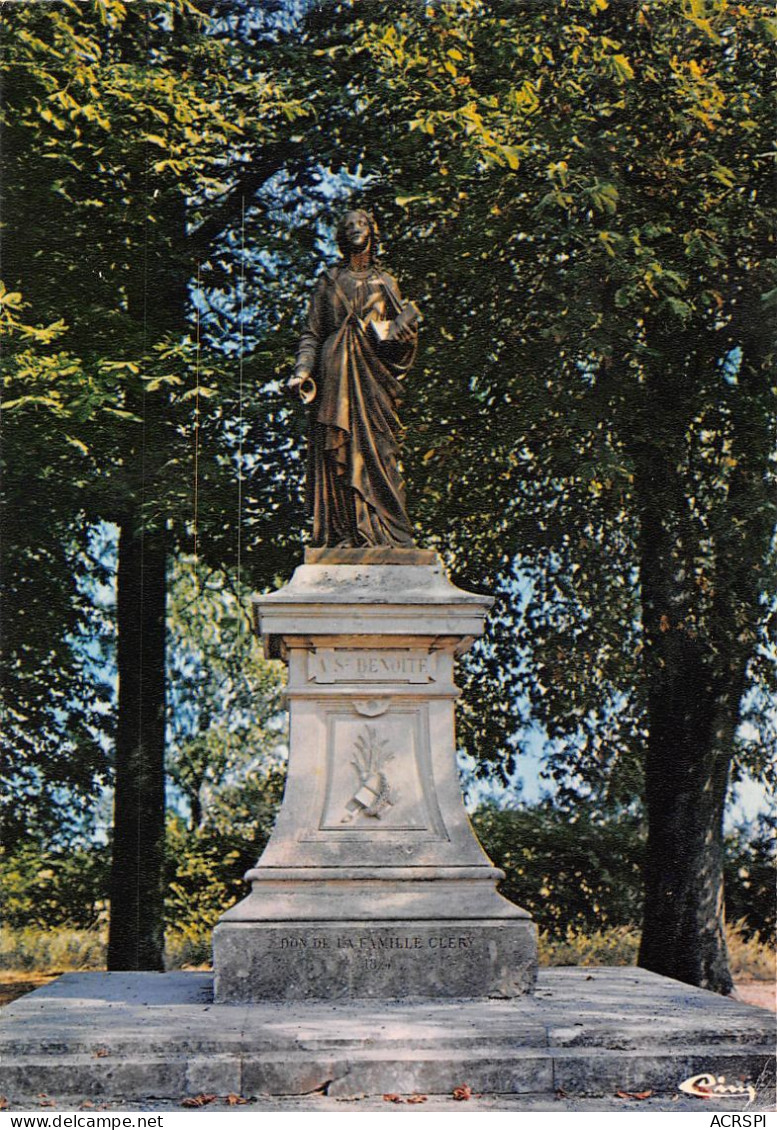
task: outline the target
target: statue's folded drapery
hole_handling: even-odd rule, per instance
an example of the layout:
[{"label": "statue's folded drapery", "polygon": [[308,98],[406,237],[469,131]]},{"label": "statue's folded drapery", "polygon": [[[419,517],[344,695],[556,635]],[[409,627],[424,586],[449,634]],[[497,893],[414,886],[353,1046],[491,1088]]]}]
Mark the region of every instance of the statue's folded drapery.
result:
[{"label": "statue's folded drapery", "polygon": [[405,341],[381,340],[371,322],[392,321],[403,308],[396,281],[375,264],[362,272],[341,265],[323,273],[316,284],[298,353],[297,368],[311,373],[317,390],[311,409],[307,482],[309,510],[313,513],[313,546],[413,545],[412,530],[405,511],[404,484],[399,467],[401,427],[397,412],[401,391],[400,381],[412,364],[416,346],[416,330],[411,326]]}]

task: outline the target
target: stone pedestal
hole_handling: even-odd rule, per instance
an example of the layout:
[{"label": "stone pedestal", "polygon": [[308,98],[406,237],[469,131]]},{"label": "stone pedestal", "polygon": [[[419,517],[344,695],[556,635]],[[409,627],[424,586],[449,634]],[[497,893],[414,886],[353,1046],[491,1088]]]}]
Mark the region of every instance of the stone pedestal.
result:
[{"label": "stone pedestal", "polygon": [[513,997],[532,992],[536,973],[536,931],[528,913],[499,896],[494,886],[503,874],[493,867],[474,836],[462,803],[455,762],[453,661],[480,635],[491,598],[461,591],[450,583],[434,553],[417,550],[309,550],[288,586],[256,600],[257,625],[269,655],[284,658],[289,665],[290,753],[286,792],[272,837],[256,867],[248,872],[252,893],[224,914],[214,933],[215,996],[218,1003],[270,1000]]}]

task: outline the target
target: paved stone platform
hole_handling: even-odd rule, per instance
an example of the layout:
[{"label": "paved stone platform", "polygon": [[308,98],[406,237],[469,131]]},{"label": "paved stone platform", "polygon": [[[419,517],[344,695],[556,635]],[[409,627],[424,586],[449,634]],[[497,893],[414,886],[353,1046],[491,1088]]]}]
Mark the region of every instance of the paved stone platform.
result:
[{"label": "paved stone platform", "polygon": [[[679,1083],[697,1075],[725,1076],[729,1085],[753,1087],[757,1109],[773,1109],[776,1019],[771,1013],[633,968],[541,970],[535,997],[510,1000],[391,1002],[213,1004],[210,973],[70,973],[5,1007],[0,1013],[0,1089],[14,1104],[16,1096],[45,1093],[117,1100],[174,1099],[199,1093],[342,1098],[385,1093],[447,1095],[463,1083],[482,1096],[506,1095],[531,1105],[554,1096],[612,1096],[619,1091],[678,1097]],[[754,1102],[744,1093],[741,1108]]]}]

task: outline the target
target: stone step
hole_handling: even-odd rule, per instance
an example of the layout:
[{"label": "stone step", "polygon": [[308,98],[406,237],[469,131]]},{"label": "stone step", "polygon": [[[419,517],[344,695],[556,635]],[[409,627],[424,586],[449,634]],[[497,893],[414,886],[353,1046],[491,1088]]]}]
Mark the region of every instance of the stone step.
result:
[{"label": "stone step", "polygon": [[421,1093],[444,1095],[465,1083],[477,1094],[608,1096],[620,1091],[676,1095],[681,1082],[702,1074],[728,1085],[754,1088],[761,1103],[773,1102],[775,1018],[768,1012],[635,969],[541,970],[536,997],[514,1001],[493,1000],[215,1005],[211,1003],[209,973],[145,974],[69,974],[4,1008],[0,1014],[0,1091],[9,1096],[40,1093],[134,1100],[152,1097],[175,1099],[195,1093],[266,1095]]},{"label": "stone step", "polygon": [[762,1093],[767,1089],[775,1052],[770,1047],[750,1048],[729,1045],[692,1048],[681,1054],[651,1050],[573,1049],[508,1049],[503,1046],[473,1050],[407,1047],[400,1057],[386,1049],[362,1050],[347,1056],[269,1053],[244,1056],[237,1054],[144,1055],[140,1053],[96,1059],[90,1055],[6,1056],[0,1071],[4,1094],[34,1093],[36,1088],[53,1094],[136,1099],[145,1097],[174,1098],[193,1093],[299,1095],[321,1092],[331,1095],[399,1093],[450,1094],[457,1085],[467,1083],[475,1093],[598,1095],[632,1092],[674,1093],[682,1081],[705,1072],[732,1081],[747,1080]]}]

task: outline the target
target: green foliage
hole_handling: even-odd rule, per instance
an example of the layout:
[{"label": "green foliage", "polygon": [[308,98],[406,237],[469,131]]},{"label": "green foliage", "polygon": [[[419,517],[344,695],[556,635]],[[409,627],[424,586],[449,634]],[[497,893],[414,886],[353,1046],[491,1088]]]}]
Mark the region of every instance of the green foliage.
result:
[{"label": "green foliage", "polygon": [[[521,748],[520,721],[529,717],[549,734],[547,769],[569,809],[577,795],[627,803],[629,784],[644,794],[650,827],[642,959],[653,969],[727,991],[719,906],[720,831],[731,764],[768,778],[776,765],[777,735],[766,701],[775,684],[773,605],[777,419],[773,342],[766,311],[775,287],[773,160],[773,12],[761,1],[691,5],[678,0],[619,3],[446,0],[424,5],[335,5],[328,50],[319,43],[321,103],[352,57],[348,103],[360,105],[365,171],[374,174],[361,199],[380,213],[405,285],[427,315],[423,357],[414,379],[407,463],[420,529],[430,532],[464,587],[500,588],[500,627],[472,661],[465,743],[487,772],[511,773]],[[755,704],[752,725],[740,728],[745,701]]]},{"label": "green foliage", "polygon": [[173,817],[168,823],[168,870],[166,911],[169,936],[175,946],[189,942],[196,948],[213,927],[221,914],[247,893],[243,875],[256,861],[269,838],[283,791],[284,775],[277,767],[266,766],[248,773],[246,778],[238,783],[223,786],[214,794],[205,812],[203,822],[195,829],[188,828],[180,818]]},{"label": "green foliage", "polygon": [[473,825],[488,855],[507,875],[499,888],[506,897],[530,911],[540,929],[562,937],[568,932],[588,935],[613,927],[634,926],[641,918],[641,868],[644,852],[644,830],[639,819],[625,812],[607,821],[581,807],[573,814],[562,814],[549,805],[505,811],[490,806],[481,808],[473,815]]},{"label": "green foliage", "polygon": [[208,935],[226,908],[235,903],[244,892],[244,884],[240,882],[246,867],[239,850],[233,846],[228,848],[211,834],[190,832],[174,817],[168,824],[167,844],[169,855],[170,882],[167,889],[166,910],[169,924],[176,937],[192,941]]},{"label": "green foliage", "polygon": [[[692,786],[715,800],[698,823],[700,839],[718,826],[730,761],[766,776],[777,744],[765,697],[774,686],[775,385],[768,315],[775,293],[771,79],[775,19],[765,3],[474,0],[314,5],[290,39],[263,33],[262,5],[240,3],[234,23],[219,4],[169,0],[153,6],[65,0],[59,5],[16,5],[3,63],[5,328],[6,596],[8,794],[23,810],[32,791],[48,792],[32,822],[42,822],[59,785],[93,796],[105,776],[108,690],[91,697],[80,639],[94,627],[77,575],[89,571],[87,531],[100,519],[164,535],[211,566],[232,562],[257,586],[288,570],[301,515],[296,493],[300,467],[274,384],[288,362],[292,326],[335,204],[323,170],[349,175],[390,236],[390,262],[425,313],[423,351],[408,394],[407,470],[421,539],[441,549],[458,582],[500,592],[494,630],[467,668],[462,738],[487,772],[512,773],[529,718],[548,732],[548,771],[570,816],[581,792],[623,807],[644,788],[645,747],[663,733],[672,772],[653,772],[694,816]],[[193,805],[231,777],[240,759],[218,760],[234,731],[209,723],[177,734],[171,768]],[[573,911],[581,921],[595,921],[603,894],[588,878]],[[203,684],[203,704],[215,702],[224,667],[205,641],[216,682]],[[18,843],[31,823],[19,812],[5,823]],[[247,339],[257,352],[244,366],[230,361]],[[583,821],[577,832],[593,861],[593,836]],[[631,875],[636,855],[610,871]],[[563,882],[573,886],[571,843]],[[736,733],[746,700],[749,725]],[[191,318],[192,283],[201,313]]]},{"label": "green foliage", "polygon": [[[223,783],[211,792],[200,824],[191,829],[181,817],[172,814],[167,826],[166,897],[167,934],[171,946],[169,960],[191,960],[181,956],[189,943],[196,953],[224,910],[246,894],[244,875],[260,855],[270,835],[282,795],[285,775],[281,767],[268,762],[248,770],[245,778]],[[66,959],[68,939],[86,931],[88,962],[97,951],[95,939],[106,918],[110,846],[93,844],[49,851],[31,843],[0,855],[0,884],[3,895],[3,922],[20,942],[17,968],[55,968]],[[52,939],[62,937],[54,949],[40,949],[42,964],[34,966],[37,938]],[[80,952],[75,941],[73,954]]]},{"label": "green foliage", "polygon": [[35,843],[25,843],[12,852],[0,853],[0,889],[2,893],[2,919],[7,926],[17,929],[26,928],[48,930],[65,927],[81,930],[93,928],[105,920],[110,852],[108,847],[92,844],[47,851]]},{"label": "green foliage", "polygon": [[737,922],[745,939],[756,938],[764,944],[774,945],[777,940],[777,823],[774,816],[761,816],[752,827],[746,825],[737,829],[727,837],[725,874],[726,912],[729,922]]},{"label": "green foliage", "polygon": [[[6,341],[0,366],[6,412],[4,439],[3,568],[6,610],[5,835],[11,843],[47,819],[57,787],[94,797],[108,774],[106,748],[113,735],[112,693],[96,686],[85,655],[91,610],[78,581],[85,576],[105,582],[88,558],[89,531],[102,520],[118,523],[136,535],[157,531],[219,563],[271,541],[267,528],[284,507],[265,503],[273,457],[255,462],[252,486],[237,481],[248,469],[239,451],[250,423],[262,435],[259,391],[275,374],[255,371],[244,392],[243,374],[190,319],[190,286],[234,285],[241,265],[232,251],[223,263],[214,252],[251,208],[255,192],[282,162],[277,146],[306,108],[246,45],[228,34],[211,34],[206,5],[170,0],[152,5],[65,2],[59,5],[16,5],[3,14],[9,31],[2,62],[4,273],[0,310]],[[250,557],[257,583],[275,570],[281,544],[273,545],[269,565]],[[259,531],[252,539],[235,526],[242,520]]]},{"label": "green foliage", "polygon": [[[565,944],[577,964],[596,963],[602,955],[607,945],[620,949],[619,937],[624,938],[624,956],[638,945],[643,893],[642,871],[646,844],[645,819],[626,810],[605,810],[581,801],[567,812],[551,802],[512,810],[483,805],[473,814],[473,824],[488,855],[507,875],[500,888],[505,897],[529,910],[545,936],[544,946],[560,947],[550,964],[564,964]],[[744,826],[732,831],[726,838],[725,903],[727,922],[737,924],[737,935],[743,945],[752,940],[756,946],[773,944],[776,903],[773,822],[765,817],[754,827]],[[590,943],[591,962],[585,958]]]},{"label": "green foliage", "polygon": [[223,785],[236,781],[254,769],[266,773],[273,766],[277,771],[286,746],[286,717],[280,701],[284,679],[282,663],[263,659],[261,644],[251,626],[247,592],[241,591],[228,575],[209,570],[192,558],[181,559],[173,565],[168,606],[169,657],[169,714],[167,770],[170,778],[187,800],[192,830],[200,828],[210,803]]},{"label": "green foliage", "polygon": [[[771,48],[765,4],[711,5],[702,24],[684,4],[480,3],[399,5],[386,22],[368,8],[356,40],[372,128],[393,140],[367,199],[382,213],[407,292],[417,296],[426,314],[423,368],[415,377],[409,476],[421,527],[435,539],[465,582],[502,588],[506,629],[477,663],[494,703],[479,731],[473,722],[466,744],[490,766],[511,749],[510,702],[524,702],[549,733],[557,781],[592,779],[644,750],[652,616],[703,640],[722,677],[743,651],[755,680],[773,680],[774,665],[760,645],[774,572],[768,565],[775,511],[773,476],[775,399],[761,298],[774,288],[769,89]],[[638,571],[647,568],[638,534],[646,516],[636,473],[649,454],[667,473],[649,477],[656,509],[679,553],[665,568],[688,579],[660,610],[641,608]],[[762,765],[773,740],[766,711],[759,711],[759,734],[736,752]],[[529,599],[515,601],[515,573],[523,577]]]},{"label": "green foliage", "polygon": [[174,930],[167,933],[165,939],[165,966],[166,970],[210,967],[212,959],[212,930],[209,928],[203,932],[198,934],[191,931],[180,933]]}]

